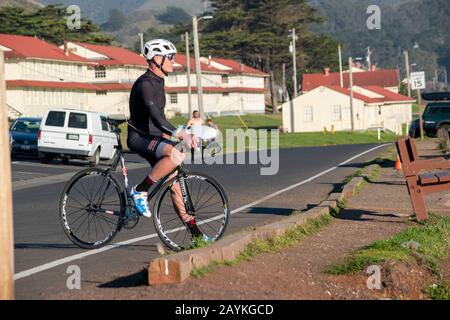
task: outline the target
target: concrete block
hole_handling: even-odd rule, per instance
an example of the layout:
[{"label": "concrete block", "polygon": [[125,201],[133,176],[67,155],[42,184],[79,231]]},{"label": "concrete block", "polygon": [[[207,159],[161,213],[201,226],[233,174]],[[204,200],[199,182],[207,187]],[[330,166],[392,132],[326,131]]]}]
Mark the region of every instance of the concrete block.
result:
[{"label": "concrete block", "polygon": [[343,199],[344,198],[342,193],[331,193],[328,198],[327,201],[342,201]]},{"label": "concrete block", "polygon": [[150,262],[148,272],[148,277],[149,285],[171,284],[176,283],[181,283],[189,277],[192,270],[192,265],[188,262],[190,261],[165,258],[159,258]]},{"label": "concrete block", "polygon": [[326,207],[333,208],[337,207],[337,201],[333,200],[334,201],[327,200],[322,202],[319,205],[319,207]]},{"label": "concrete block", "polygon": [[354,177],[349,183],[344,186],[342,193],[345,198],[348,198],[353,196],[358,185],[364,181],[363,177]]}]

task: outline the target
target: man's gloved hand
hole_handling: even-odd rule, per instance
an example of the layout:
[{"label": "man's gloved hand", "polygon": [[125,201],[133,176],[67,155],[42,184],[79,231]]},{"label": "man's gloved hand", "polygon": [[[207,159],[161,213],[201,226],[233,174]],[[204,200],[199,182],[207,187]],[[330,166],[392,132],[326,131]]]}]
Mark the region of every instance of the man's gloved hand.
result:
[{"label": "man's gloved hand", "polygon": [[186,143],[189,148],[194,149],[198,148],[198,138],[193,134],[185,130],[184,130],[180,132],[175,136],[180,140],[181,140]]}]

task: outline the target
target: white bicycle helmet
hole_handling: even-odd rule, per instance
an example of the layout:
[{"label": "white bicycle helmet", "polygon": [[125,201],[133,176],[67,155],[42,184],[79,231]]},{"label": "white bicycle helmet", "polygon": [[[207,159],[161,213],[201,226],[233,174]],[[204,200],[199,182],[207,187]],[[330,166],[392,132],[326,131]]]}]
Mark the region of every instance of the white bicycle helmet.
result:
[{"label": "white bicycle helmet", "polygon": [[177,49],[176,48],[170,41],[163,39],[155,39],[147,42],[144,47],[144,57],[149,61],[150,61],[156,56],[166,56],[177,53]]}]

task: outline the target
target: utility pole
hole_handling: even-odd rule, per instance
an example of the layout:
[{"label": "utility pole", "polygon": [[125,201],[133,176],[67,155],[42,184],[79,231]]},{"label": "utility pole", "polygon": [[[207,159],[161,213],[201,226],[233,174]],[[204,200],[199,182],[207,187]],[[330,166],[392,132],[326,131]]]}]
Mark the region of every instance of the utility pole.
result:
[{"label": "utility pole", "polygon": [[438,71],[439,70],[435,69],[434,85],[434,91],[436,91],[438,82]]},{"label": "utility pole", "polygon": [[297,74],[296,53],[296,32],[294,27],[292,30],[292,45],[293,51],[292,49],[293,57],[293,73],[294,91],[294,98],[298,96]]},{"label": "utility pole", "polygon": [[286,100],[286,93],[287,95],[286,88],[286,65],[284,62],[282,65],[282,88],[283,92],[282,97],[282,102],[284,103]]},{"label": "utility pole", "polygon": [[339,58],[340,74],[340,83],[342,89],[344,87],[343,72],[342,54],[341,49],[341,45],[339,44],[338,48],[339,54]]},{"label": "utility pole", "polygon": [[353,83],[353,73],[352,69],[353,65],[353,60],[351,56],[349,59],[349,72],[350,92],[350,103],[351,123],[351,129],[353,133],[355,129],[354,116],[354,110]]},{"label": "utility pole", "polygon": [[8,122],[6,102],[6,87],[4,53],[0,48],[0,186],[1,190],[0,195],[0,300],[10,300],[14,299],[14,283],[13,279],[14,273],[14,253],[13,242],[14,244],[13,227],[12,200],[11,172],[10,151],[9,147]]},{"label": "utility pole", "polygon": [[447,89],[448,83],[447,72],[447,68],[444,66],[444,76],[445,86]]},{"label": "utility pole", "polygon": [[411,98],[411,85],[410,80],[411,82],[410,75],[410,71],[409,56],[408,51],[406,48],[404,51],[405,61],[406,69],[407,81],[408,97]]},{"label": "utility pole", "polygon": [[140,38],[141,54],[142,55],[144,55],[144,44],[143,33],[138,33],[138,34]]},{"label": "utility pole", "polygon": [[187,76],[188,96],[188,118],[190,118],[192,114],[193,110],[192,109],[192,102],[191,98],[192,98],[191,78],[190,56],[189,34],[189,32],[186,32],[185,34],[186,48],[186,58]]},{"label": "utility pole", "polygon": [[367,49],[367,54],[366,58],[368,66],[368,69],[370,72],[371,68],[371,56],[373,52],[373,50],[372,52],[369,46]]},{"label": "utility pole", "polygon": [[213,19],[213,16],[205,16],[198,18],[195,16],[193,16],[193,24],[194,44],[194,48],[196,68],[197,82],[197,88],[198,106],[201,118],[204,119],[203,95],[203,91],[201,77],[202,77],[201,73],[200,52],[199,46],[198,23],[200,20]]},{"label": "utility pole", "polygon": [[193,16],[193,23],[194,45],[194,49],[196,68],[197,86],[197,90],[198,106],[201,118],[204,119],[203,96],[203,91],[201,77],[202,77],[201,73],[201,69],[200,56],[199,50],[198,27],[198,21],[196,16]]}]

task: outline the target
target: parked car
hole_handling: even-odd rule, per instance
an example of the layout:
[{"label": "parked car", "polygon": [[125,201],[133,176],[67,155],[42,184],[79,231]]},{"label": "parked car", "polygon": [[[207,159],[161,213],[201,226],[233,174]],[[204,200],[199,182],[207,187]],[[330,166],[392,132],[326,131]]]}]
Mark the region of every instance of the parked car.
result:
[{"label": "parked car", "polygon": [[20,117],[14,121],[11,125],[9,130],[10,140],[10,148],[12,156],[21,155],[27,155],[38,156],[38,133],[42,119],[40,118]]},{"label": "parked car", "polygon": [[56,158],[60,158],[66,163],[71,159],[82,159],[89,160],[91,165],[97,165],[101,159],[106,160],[111,160],[114,156],[116,150],[115,147],[118,143],[116,135],[111,129],[107,120],[108,116],[105,114],[85,111],[66,109],[52,109],[48,111],[43,119],[38,136],[38,141],[39,157],[42,163],[47,163]]},{"label": "parked car", "polygon": [[[423,118],[424,134],[431,136],[435,136],[440,128],[445,128],[450,131],[450,93],[446,92],[437,92],[435,93],[426,93],[422,94],[423,99],[430,101],[427,105],[425,110],[422,116]],[[414,138],[420,137],[420,128],[419,119],[412,121],[410,128],[409,135]]]}]

